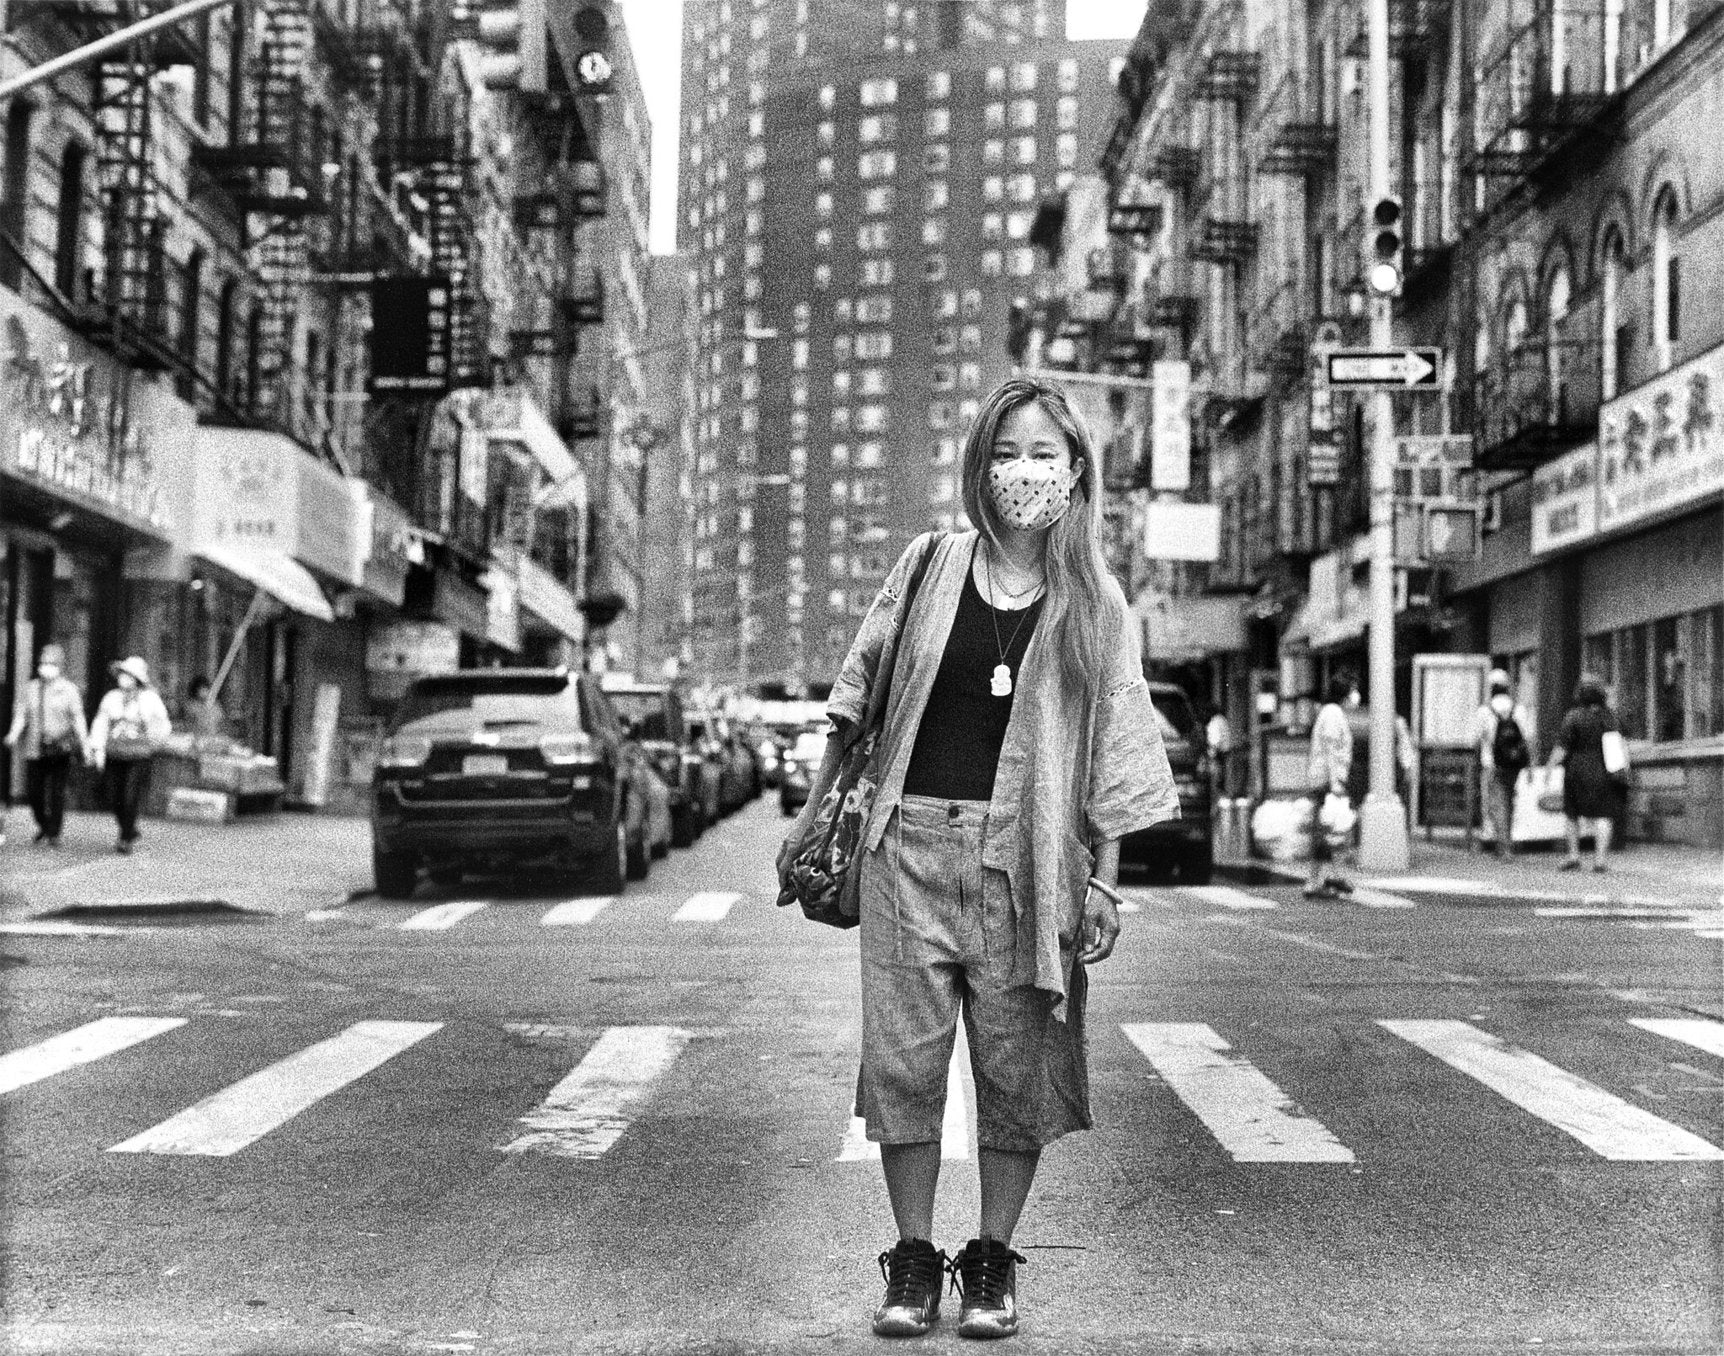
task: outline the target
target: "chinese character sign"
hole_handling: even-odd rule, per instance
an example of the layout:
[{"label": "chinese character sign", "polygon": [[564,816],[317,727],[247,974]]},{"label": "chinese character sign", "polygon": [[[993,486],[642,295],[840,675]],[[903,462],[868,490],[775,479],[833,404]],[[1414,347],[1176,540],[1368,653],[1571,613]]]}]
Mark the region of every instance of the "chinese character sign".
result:
[{"label": "chinese character sign", "polygon": [[1606,532],[1659,515],[1724,488],[1724,426],[1720,404],[1724,397],[1724,346],[1719,346],[1607,405],[1600,416],[1598,531]]},{"label": "chinese character sign", "polygon": [[1186,362],[1161,360],[1153,365],[1152,461],[1151,482],[1156,491],[1186,491],[1190,485],[1191,441],[1190,405],[1190,366]]}]

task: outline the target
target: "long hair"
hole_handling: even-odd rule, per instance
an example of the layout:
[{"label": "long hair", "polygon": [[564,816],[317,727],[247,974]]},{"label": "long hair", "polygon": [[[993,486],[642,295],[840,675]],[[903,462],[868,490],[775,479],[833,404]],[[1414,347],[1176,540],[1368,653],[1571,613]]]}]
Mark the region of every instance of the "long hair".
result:
[{"label": "long hair", "polygon": [[1110,573],[1100,548],[1099,458],[1087,423],[1057,387],[1024,378],[1009,378],[984,400],[965,437],[962,478],[963,504],[970,519],[993,546],[999,547],[1002,522],[988,487],[988,474],[998,429],[1011,412],[1032,402],[1040,406],[1064,433],[1073,462],[1082,462],[1068,511],[1049,529],[1044,552],[1046,596],[1040,625],[1048,629],[1067,692],[1079,693],[1100,679],[1102,668],[1127,617],[1123,594]]}]

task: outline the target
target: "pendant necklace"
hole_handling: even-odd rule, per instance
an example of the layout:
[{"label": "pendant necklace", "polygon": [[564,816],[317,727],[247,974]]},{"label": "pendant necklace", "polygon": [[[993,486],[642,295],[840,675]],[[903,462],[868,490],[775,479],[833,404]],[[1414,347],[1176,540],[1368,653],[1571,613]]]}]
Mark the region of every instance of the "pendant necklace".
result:
[{"label": "pendant necklace", "polygon": [[[997,612],[990,604],[989,611],[1000,661],[991,674],[990,693],[997,697],[1010,697],[1013,691],[1013,680],[1006,656],[1034,605],[1021,609],[1023,614],[1005,645],[1000,645]],[[984,562],[990,593],[996,593],[996,587],[991,572],[991,552],[985,556]],[[1030,589],[1014,595],[1003,589],[997,590],[1001,595],[1014,599],[1042,587],[1039,582]]]}]

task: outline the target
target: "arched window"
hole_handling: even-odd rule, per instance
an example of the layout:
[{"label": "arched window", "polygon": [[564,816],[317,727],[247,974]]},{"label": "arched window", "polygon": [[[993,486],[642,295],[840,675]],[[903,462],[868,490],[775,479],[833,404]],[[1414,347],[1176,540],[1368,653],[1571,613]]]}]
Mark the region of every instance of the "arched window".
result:
[{"label": "arched window", "polygon": [[1652,226],[1653,345],[1656,368],[1660,372],[1667,371],[1673,363],[1675,348],[1680,336],[1680,264],[1675,245],[1676,199],[1673,191],[1666,189],[1659,194],[1654,207]]},{"label": "arched window", "polygon": [[1551,409],[1559,423],[1563,423],[1568,404],[1567,395],[1567,322],[1571,301],[1571,277],[1566,263],[1560,263],[1551,272],[1546,284],[1544,304],[1544,338],[1546,350],[1546,371]]},{"label": "arched window", "polygon": [[1615,398],[1623,384],[1624,361],[1627,350],[1627,326],[1623,318],[1622,294],[1627,270],[1624,240],[1619,230],[1612,225],[1605,233],[1600,253],[1600,318],[1601,398],[1607,401]]}]

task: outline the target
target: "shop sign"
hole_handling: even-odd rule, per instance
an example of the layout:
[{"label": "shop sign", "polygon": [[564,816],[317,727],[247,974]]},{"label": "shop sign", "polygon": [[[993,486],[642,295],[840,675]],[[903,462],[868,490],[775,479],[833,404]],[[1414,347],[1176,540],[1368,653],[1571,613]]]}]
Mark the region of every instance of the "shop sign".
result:
[{"label": "shop sign", "polygon": [[1214,562],[1220,558],[1220,508],[1213,504],[1193,504],[1174,501],[1151,501],[1145,507],[1144,551],[1148,559]]},{"label": "shop sign", "polygon": [[375,279],[371,284],[370,370],[369,387],[371,394],[439,396],[449,389],[451,373],[451,298],[449,281],[444,278],[403,276]]},{"label": "shop sign", "polygon": [[365,563],[362,583],[367,590],[398,606],[403,602],[409,569],[423,559],[423,548],[408,515],[391,500],[372,493],[370,497],[369,553]]},{"label": "shop sign", "polygon": [[1152,371],[1151,484],[1156,491],[1185,491],[1190,486],[1191,437],[1190,394],[1191,374],[1190,365],[1182,361],[1161,360],[1154,363]]},{"label": "shop sign", "polygon": [[1724,346],[1719,346],[1606,405],[1600,416],[1598,531],[1611,532],[1679,508],[1724,488]]},{"label": "shop sign", "polygon": [[361,582],[368,543],[361,524],[353,482],[330,467],[316,461],[294,445],[289,454],[298,462],[299,538],[292,553],[305,563],[344,583],[355,586]]},{"label": "shop sign", "polygon": [[1530,550],[1533,555],[1546,554],[1569,547],[1595,536],[1598,530],[1597,444],[1589,444],[1537,468],[1533,473],[1530,490],[1531,504]]},{"label": "shop sign", "polygon": [[1173,662],[1206,658],[1212,655],[1242,651],[1247,649],[1243,611],[1237,599],[1200,596],[1175,596],[1157,591],[1140,598],[1136,608],[1143,620],[1144,658]]},{"label": "shop sign", "polygon": [[164,536],[173,525],[164,485],[164,458],[184,446],[194,419],[190,407],[166,390],[132,372],[25,305],[0,298],[5,334],[0,370],[0,466],[127,524]]},{"label": "shop sign", "polygon": [[353,481],[320,464],[287,436],[265,431],[202,427],[197,430],[198,489],[195,512],[196,544],[220,546],[254,555],[277,555],[295,558],[348,585],[360,582],[366,545]]},{"label": "shop sign", "polygon": [[374,629],[368,637],[366,663],[371,694],[379,699],[396,699],[403,695],[414,680],[423,676],[454,672],[460,663],[460,634],[454,627],[435,621],[398,620]]}]

